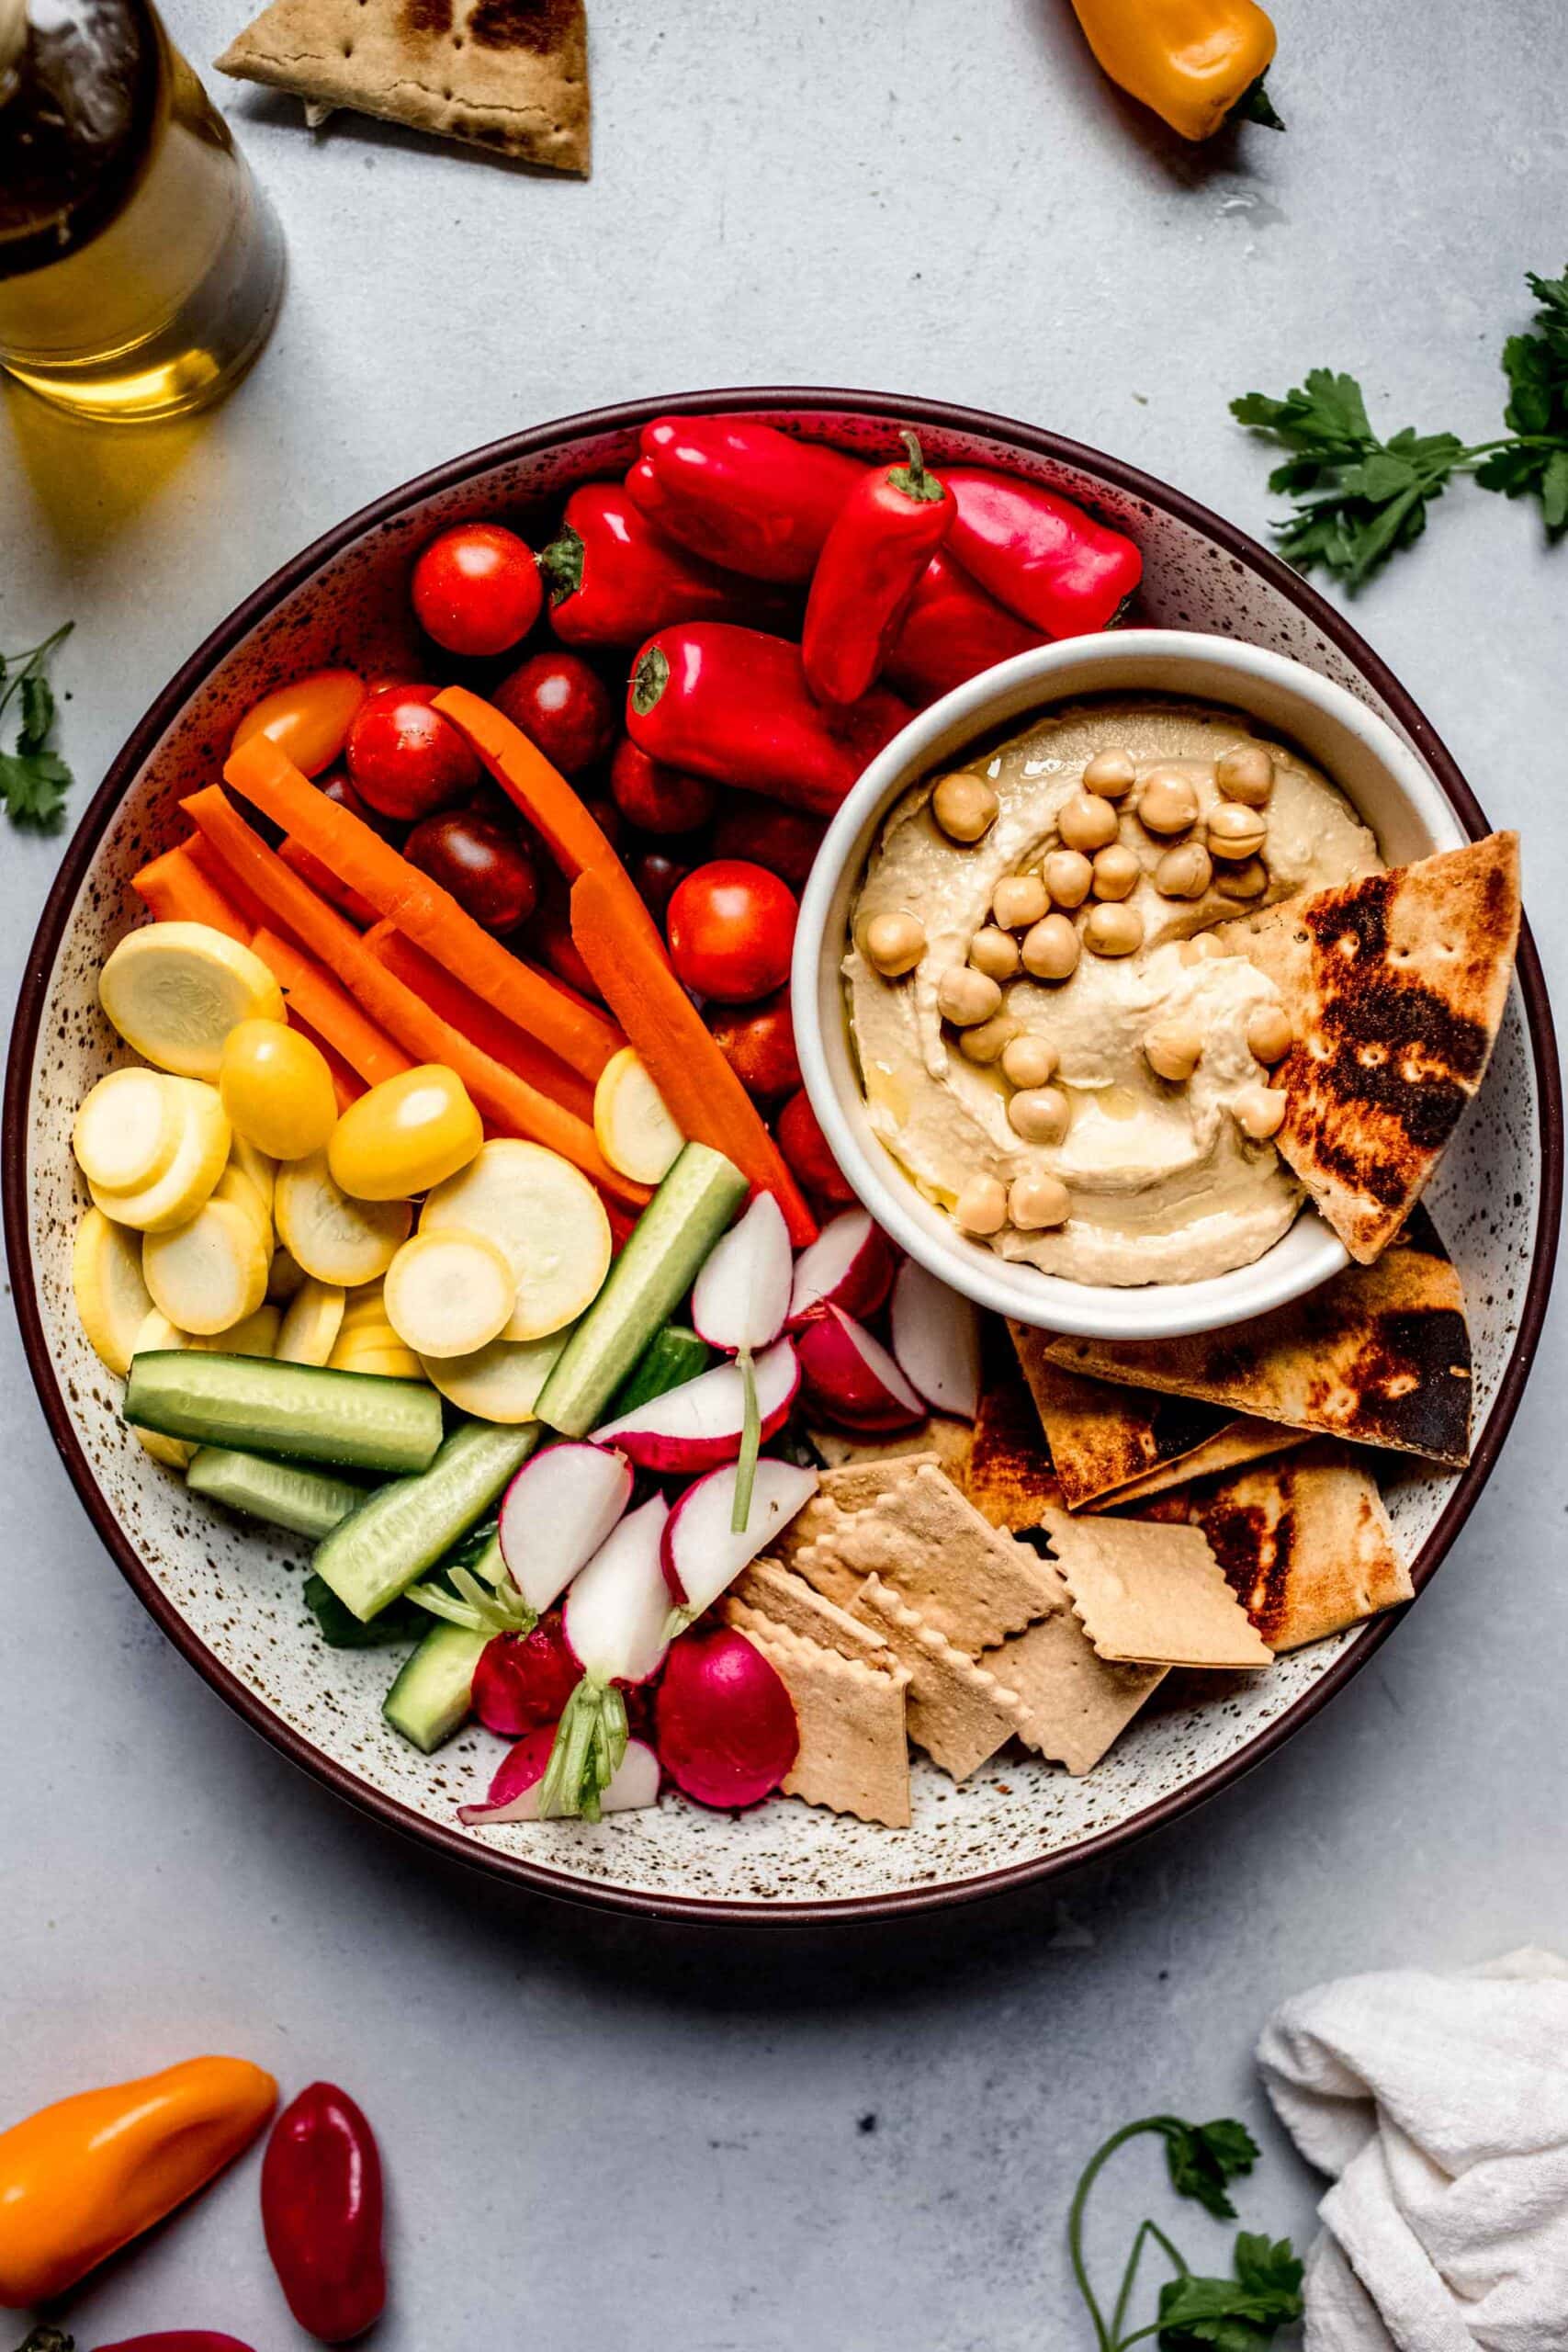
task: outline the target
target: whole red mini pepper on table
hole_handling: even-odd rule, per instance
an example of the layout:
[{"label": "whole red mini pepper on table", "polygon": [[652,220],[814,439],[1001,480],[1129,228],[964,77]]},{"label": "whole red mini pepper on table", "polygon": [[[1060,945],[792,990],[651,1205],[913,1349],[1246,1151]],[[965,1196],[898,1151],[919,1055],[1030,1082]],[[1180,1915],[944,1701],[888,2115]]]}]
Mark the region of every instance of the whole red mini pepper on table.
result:
[{"label": "whole red mini pepper on table", "polygon": [[842,706],[859,700],[879,676],[922,574],[946,537],[954,516],[954,502],[940,480],[926,468],[916,435],[905,432],[907,461],[863,473],[840,507],[816,563],[806,613],[802,650],[807,683],[818,699]]},{"label": "whole red mini pepper on table", "polygon": [[865,470],[858,461],[823,446],[796,439],[767,424],[735,417],[672,418],[654,420],[641,433],[641,456],[627,475],[626,488],[632,501],[661,534],[712,562],[767,582],[807,582],[843,502]]},{"label": "whole red mini pepper on table", "polygon": [[1009,609],[1054,639],[1097,632],[1109,626],[1140,582],[1142,556],[1134,542],[1043,484],[960,465],[945,469],[944,477],[957,510],[946,545],[952,556]]},{"label": "whole red mini pepper on table", "polygon": [[309,2086],[280,2115],[269,2138],[262,2168],[261,2202],[266,2247],[296,2322],[323,2343],[343,2344],[360,2335],[381,2313],[387,2293],[382,2248],[383,2189],[378,2150],[368,2122],[355,2102],[334,2085],[320,2082]]},{"label": "whole red mini pepper on table", "polygon": [[230,2335],[208,2331],[177,2330],[152,2334],[118,2341],[113,2345],[98,2347],[98,2352],[252,2352],[250,2347]]},{"label": "whole red mini pepper on table", "polygon": [[573,492],[565,507],[561,529],[539,557],[555,635],[570,645],[633,647],[671,620],[705,618],[753,622],[777,620],[785,609],[778,594],[745,577],[726,574],[658,531],[619,482],[588,484]]},{"label": "whole red mini pepper on table", "polygon": [[676,624],[652,637],[637,656],[627,696],[626,727],[634,741],[653,759],[826,815],[836,809],[872,757],[907,723],[912,713],[900,697],[879,688],[842,709],[823,707],[808,691],[800,648],[783,639],[731,624]]},{"label": "whole red mini pepper on table", "polygon": [[888,653],[886,668],[886,682],[914,703],[922,707],[993,665],[1049,640],[998,604],[954,561],[949,551],[934,554],[921,576]]}]

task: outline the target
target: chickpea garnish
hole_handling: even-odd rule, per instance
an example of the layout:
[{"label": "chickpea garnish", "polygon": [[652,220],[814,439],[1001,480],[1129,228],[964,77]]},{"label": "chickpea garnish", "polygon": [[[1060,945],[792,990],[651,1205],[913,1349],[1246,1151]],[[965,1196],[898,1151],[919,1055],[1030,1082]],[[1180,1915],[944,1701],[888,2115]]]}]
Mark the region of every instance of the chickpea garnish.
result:
[{"label": "chickpea garnish", "polygon": [[1017,1037],[1019,1023],[1006,1013],[999,1013],[974,1026],[964,1029],[958,1040],[960,1050],[967,1059],[983,1066],[994,1065],[1003,1055],[1010,1041]]},{"label": "chickpea garnish", "polygon": [[1254,808],[1262,808],[1269,799],[1275,780],[1274,762],[1269,752],[1259,743],[1243,743],[1229,748],[1216,762],[1216,780],[1219,789],[1229,798]]},{"label": "chickpea garnish", "polygon": [[1007,876],[997,883],[993,895],[992,910],[997,924],[1007,930],[1026,929],[1049,911],[1050,899],[1045,881],[1039,875]]},{"label": "chickpea garnish", "polygon": [[987,1238],[999,1231],[1008,1217],[1008,1193],[998,1179],[987,1175],[976,1175],[967,1180],[960,1192],[953,1211],[954,1220],[962,1230],[976,1237]]},{"label": "chickpea garnish", "polygon": [[998,983],[1015,977],[1020,966],[1020,950],[1017,943],[1006,930],[987,926],[976,932],[970,944],[969,961],[974,968]]},{"label": "chickpea garnish", "polygon": [[1001,1004],[1001,992],[997,981],[968,967],[954,967],[943,974],[937,989],[937,1003],[942,1015],[956,1027],[973,1027],[994,1017]]},{"label": "chickpea garnish", "polygon": [[1235,899],[1251,899],[1261,895],[1268,887],[1268,871],[1262,861],[1255,857],[1238,863],[1221,866],[1216,873],[1215,887],[1223,895]]},{"label": "chickpea garnish", "polygon": [[1082,780],[1085,791],[1115,801],[1126,796],[1136,780],[1136,766],[1130,754],[1123,749],[1111,749],[1096,754],[1085,767]]},{"label": "chickpea garnish", "polygon": [[1044,859],[1043,876],[1051,899],[1058,907],[1070,910],[1077,908],[1089,895],[1093,877],[1093,869],[1089,858],[1076,848],[1054,851]]},{"label": "chickpea garnish", "polygon": [[1096,897],[1103,900],[1122,900],[1130,896],[1141,876],[1142,867],[1136,854],[1125,845],[1116,842],[1097,852],[1092,864],[1092,887]]},{"label": "chickpea garnish", "polygon": [[931,808],[936,822],[950,838],[965,844],[976,842],[990,829],[998,812],[998,798],[988,782],[964,770],[944,775],[932,791]]},{"label": "chickpea garnish", "polygon": [[1026,1142],[1051,1145],[1059,1144],[1067,1133],[1071,1114],[1067,1096],[1058,1088],[1047,1086],[1017,1091],[1008,1102],[1008,1118],[1014,1131]]},{"label": "chickpea garnish", "polygon": [[1172,836],[1188,831],[1196,821],[1199,811],[1198,794],[1188,774],[1177,767],[1156,767],[1144,780],[1135,812],[1146,830],[1160,836]]},{"label": "chickpea garnish", "polygon": [[896,911],[874,916],[866,925],[862,944],[867,959],[881,976],[891,978],[904,976],[919,963],[926,949],[926,933],[918,919],[907,911]]},{"label": "chickpea garnish", "polygon": [[1156,887],[1164,896],[1184,899],[1195,899],[1204,895],[1213,879],[1213,865],[1208,850],[1201,842],[1190,841],[1165,852],[1156,865],[1155,875]]},{"label": "chickpea garnish", "polygon": [[1072,1204],[1066,1186],[1055,1177],[1045,1173],[1031,1173],[1015,1178],[1008,1194],[1008,1209],[1012,1224],[1022,1230],[1057,1227],[1068,1220]]},{"label": "chickpea garnish", "polygon": [[1015,1036],[1005,1046],[1000,1057],[1003,1073],[1010,1084],[1021,1089],[1038,1089],[1045,1086],[1054,1075],[1058,1064],[1057,1051],[1048,1041],[1035,1035],[1024,1034]]},{"label": "chickpea garnish", "polygon": [[1293,1034],[1289,1018],[1281,1007],[1266,1004],[1258,1008],[1249,1018],[1245,1034],[1249,1049],[1256,1058],[1266,1065],[1273,1065],[1284,1057],[1293,1043]]},{"label": "chickpea garnish", "polygon": [[1058,810],[1057,826],[1061,840],[1067,849],[1091,853],[1117,839],[1118,815],[1111,801],[1094,793],[1082,791],[1070,795]]},{"label": "chickpea garnish", "polygon": [[1277,1133],[1283,1121],[1287,1106],[1287,1096],[1283,1091],[1254,1085],[1243,1088],[1235,1097],[1233,1106],[1235,1116],[1246,1134],[1254,1140],[1267,1140]]},{"label": "chickpea garnish", "polygon": [[1071,975],[1079,962],[1080,945],[1077,932],[1066,914],[1050,913],[1033,925],[1022,941],[1021,958],[1025,970],[1037,979],[1064,980]]},{"label": "chickpea garnish", "polygon": [[1262,846],[1268,835],[1268,820],[1262,812],[1236,801],[1221,801],[1211,810],[1207,822],[1207,841],[1213,855],[1223,860],[1242,861],[1255,854]]},{"label": "chickpea garnish", "polygon": [[1091,909],[1084,925],[1084,944],[1094,953],[1101,956],[1115,957],[1133,954],[1143,944],[1144,926],[1142,919],[1135,910],[1122,903],[1102,901]]},{"label": "chickpea garnish", "polygon": [[1175,1084],[1190,1080],[1202,1054],[1202,1037],[1195,1023],[1177,1018],[1155,1024],[1145,1035],[1144,1050],[1150,1066],[1159,1077]]},{"label": "chickpea garnish", "polygon": [[1179,948],[1179,959],[1184,966],[1195,965],[1205,961],[1224,959],[1227,952],[1224,944],[1213,932],[1204,931],[1182,940]]}]

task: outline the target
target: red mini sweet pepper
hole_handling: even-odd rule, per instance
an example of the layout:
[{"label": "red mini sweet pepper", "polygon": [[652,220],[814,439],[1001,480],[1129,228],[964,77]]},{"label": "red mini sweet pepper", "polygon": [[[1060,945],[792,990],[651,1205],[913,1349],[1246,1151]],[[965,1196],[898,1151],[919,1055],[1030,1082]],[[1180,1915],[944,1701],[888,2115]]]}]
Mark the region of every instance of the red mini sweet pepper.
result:
[{"label": "red mini sweet pepper", "polygon": [[843,502],[866,469],[856,460],[820,445],[798,440],[763,424],[733,417],[669,418],[655,420],[642,430],[640,458],[627,475],[626,487],[634,503],[660,532],[708,560],[758,579],[784,582],[806,582]]},{"label": "red mini sweet pepper", "polygon": [[885,673],[888,683],[915,704],[922,707],[995,664],[1048,640],[1000,605],[943,550],[933,556],[921,576],[888,654]]},{"label": "red mini sweet pepper", "polygon": [[355,2102],[334,2085],[318,2082],[308,2086],[280,2115],[269,2138],[262,2168],[261,2199],[265,2245],[290,2309],[299,2325],[324,2344],[343,2344],[358,2335],[380,2315],[387,2292],[382,2248],[383,2188],[378,2150],[368,2122]]},{"label": "red mini sweet pepper", "polygon": [[250,2347],[230,2335],[206,2331],[177,2330],[152,2334],[118,2341],[112,2345],[99,2347],[99,2352],[252,2352]]},{"label": "red mini sweet pepper", "polygon": [[1142,572],[1142,555],[1134,542],[1044,485],[972,468],[953,467],[944,471],[957,510],[947,544],[950,553],[990,593],[1014,613],[1055,639],[1096,632],[1108,627],[1138,586]]},{"label": "red mini sweet pepper", "polygon": [[925,467],[918,437],[906,431],[907,461],[863,473],[835,517],[813,572],[801,643],[807,684],[818,699],[841,705],[856,702],[881,674],[888,652],[925,568],[944,539],[954,517],[954,503],[941,481]]},{"label": "red mini sweet pepper", "polygon": [[619,482],[585,484],[568,500],[560,530],[538,559],[548,596],[551,625],[557,636],[570,645],[634,647],[667,622],[682,617],[757,622],[779,619],[786,608],[778,594],[744,577],[725,573],[660,534]]},{"label": "red mini sweet pepper", "polygon": [[912,713],[899,697],[880,688],[844,708],[828,708],[815,701],[807,685],[800,648],[784,639],[731,624],[677,624],[652,637],[637,656],[626,698],[626,727],[636,743],[656,760],[824,815],[836,809],[872,757],[907,723]]}]

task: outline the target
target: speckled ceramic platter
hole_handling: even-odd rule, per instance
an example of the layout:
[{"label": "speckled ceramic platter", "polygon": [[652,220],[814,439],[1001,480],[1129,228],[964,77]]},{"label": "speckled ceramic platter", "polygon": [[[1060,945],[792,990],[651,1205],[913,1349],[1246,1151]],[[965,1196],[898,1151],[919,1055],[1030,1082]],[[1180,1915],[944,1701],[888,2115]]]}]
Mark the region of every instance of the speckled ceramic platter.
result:
[{"label": "speckled ceramic platter", "polygon": [[[885,453],[897,425],[918,425],[931,458],[981,462],[1044,481],[1089,503],[1140,541],[1146,561],[1141,616],[1151,624],[1217,632],[1276,649],[1337,680],[1403,730],[1473,835],[1487,822],[1434,729],[1341,616],[1268,553],[1179,494],[1122,464],[1032,428],[968,411],[881,396],[791,390],[682,395],[547,424],[454,461],[352,517],[297,557],[225,621],[160,695],[117,760],[67,850],[27,968],[9,1059],[4,1145],[9,1264],[28,1353],[55,1442],[113,1559],[168,1635],[235,1710],[329,1788],[407,1833],[497,1873],[568,1898],[660,1915],[784,1921],[933,1906],[1063,1870],[1176,1816],[1276,1748],[1352,1675],[1393,1628],[1390,1619],[1283,1659],[1267,1676],[1142,1718],[1096,1772],[1079,1781],[1009,1752],[961,1787],[918,1765],[913,1826],[892,1833],[780,1801],[732,1818],[674,1801],[590,1828],[557,1824],[464,1831],[454,1808],[487,1779],[499,1746],[473,1729],[426,1760],[381,1724],[389,1657],[322,1647],[299,1601],[304,1555],[191,1498],[119,1426],[118,1389],[82,1339],[70,1297],[70,1244],[79,1205],[67,1138],[75,1102],[118,1056],[96,1004],[96,977],[107,951],[141,913],[128,877],[181,831],[177,796],[214,778],[237,714],[275,684],[323,662],[390,670],[409,657],[406,582],[411,557],[436,527],[469,516],[537,517],[582,481],[624,470],[644,421],[664,411],[743,411],[849,448]],[[1418,1588],[1433,1575],[1472,1508],[1517,1408],[1543,1315],[1558,1226],[1562,1152],[1557,1057],[1538,958],[1527,933],[1508,1012],[1486,1083],[1440,1173],[1431,1204],[1464,1278],[1474,1330],[1476,1453],[1461,1478],[1403,1472],[1389,1501]]]}]

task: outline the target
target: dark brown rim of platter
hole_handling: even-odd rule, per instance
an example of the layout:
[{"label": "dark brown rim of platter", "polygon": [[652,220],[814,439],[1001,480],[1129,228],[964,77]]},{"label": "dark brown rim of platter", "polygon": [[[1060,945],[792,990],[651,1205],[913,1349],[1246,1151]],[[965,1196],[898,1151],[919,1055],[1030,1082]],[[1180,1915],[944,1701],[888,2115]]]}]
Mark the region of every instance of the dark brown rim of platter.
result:
[{"label": "dark brown rim of platter", "polygon": [[[7,1069],[3,1147],[7,1255],[26,1352],[54,1442],[94,1524],[131,1588],[172,1642],[234,1710],[295,1763],[364,1812],[446,1855],[502,1879],[570,1902],[664,1920],[779,1926],[881,1919],[979,1899],[1077,1871],[1184,1815],[1244,1776],[1319,1713],[1389,1635],[1394,1615],[1370,1623],[1329,1671],[1247,1747],[1126,1821],[1061,1852],[953,1882],[863,1896],[786,1903],[726,1903],[595,1884],[479,1845],[371,1789],[283,1722],[197,1639],[140,1560],[97,1486],[53,1374],[32,1279],[26,1175],[28,1098],[45,994],[69,916],[94,854],[119,801],[185,703],[233,648],[325,561],[416,503],[492,469],[589,437],[633,428],[662,413],[788,411],[923,418],[935,427],[997,438],[1043,458],[1082,470],[1192,527],[1269,582],[1348,657],[1379,695],[1433,772],[1462,824],[1474,838],[1491,830],[1451,754],[1401,684],[1339,612],[1271,553],[1199,503],[1131,466],[1044,430],[981,411],[873,392],[789,388],[739,388],[621,404],[539,425],[460,457],[367,504],[300,552],[235,608],[163,690],[117,757],[65,851],[24,971]],[[1517,969],[1528,1017],[1541,1123],[1543,1164],[1537,1239],[1517,1339],[1478,1446],[1411,1570],[1418,1592],[1434,1575],[1480,1495],[1516,1414],[1539,1342],[1556,1252],[1562,1189],[1562,1104],[1552,1021],[1538,954],[1527,927],[1520,938]]]}]

